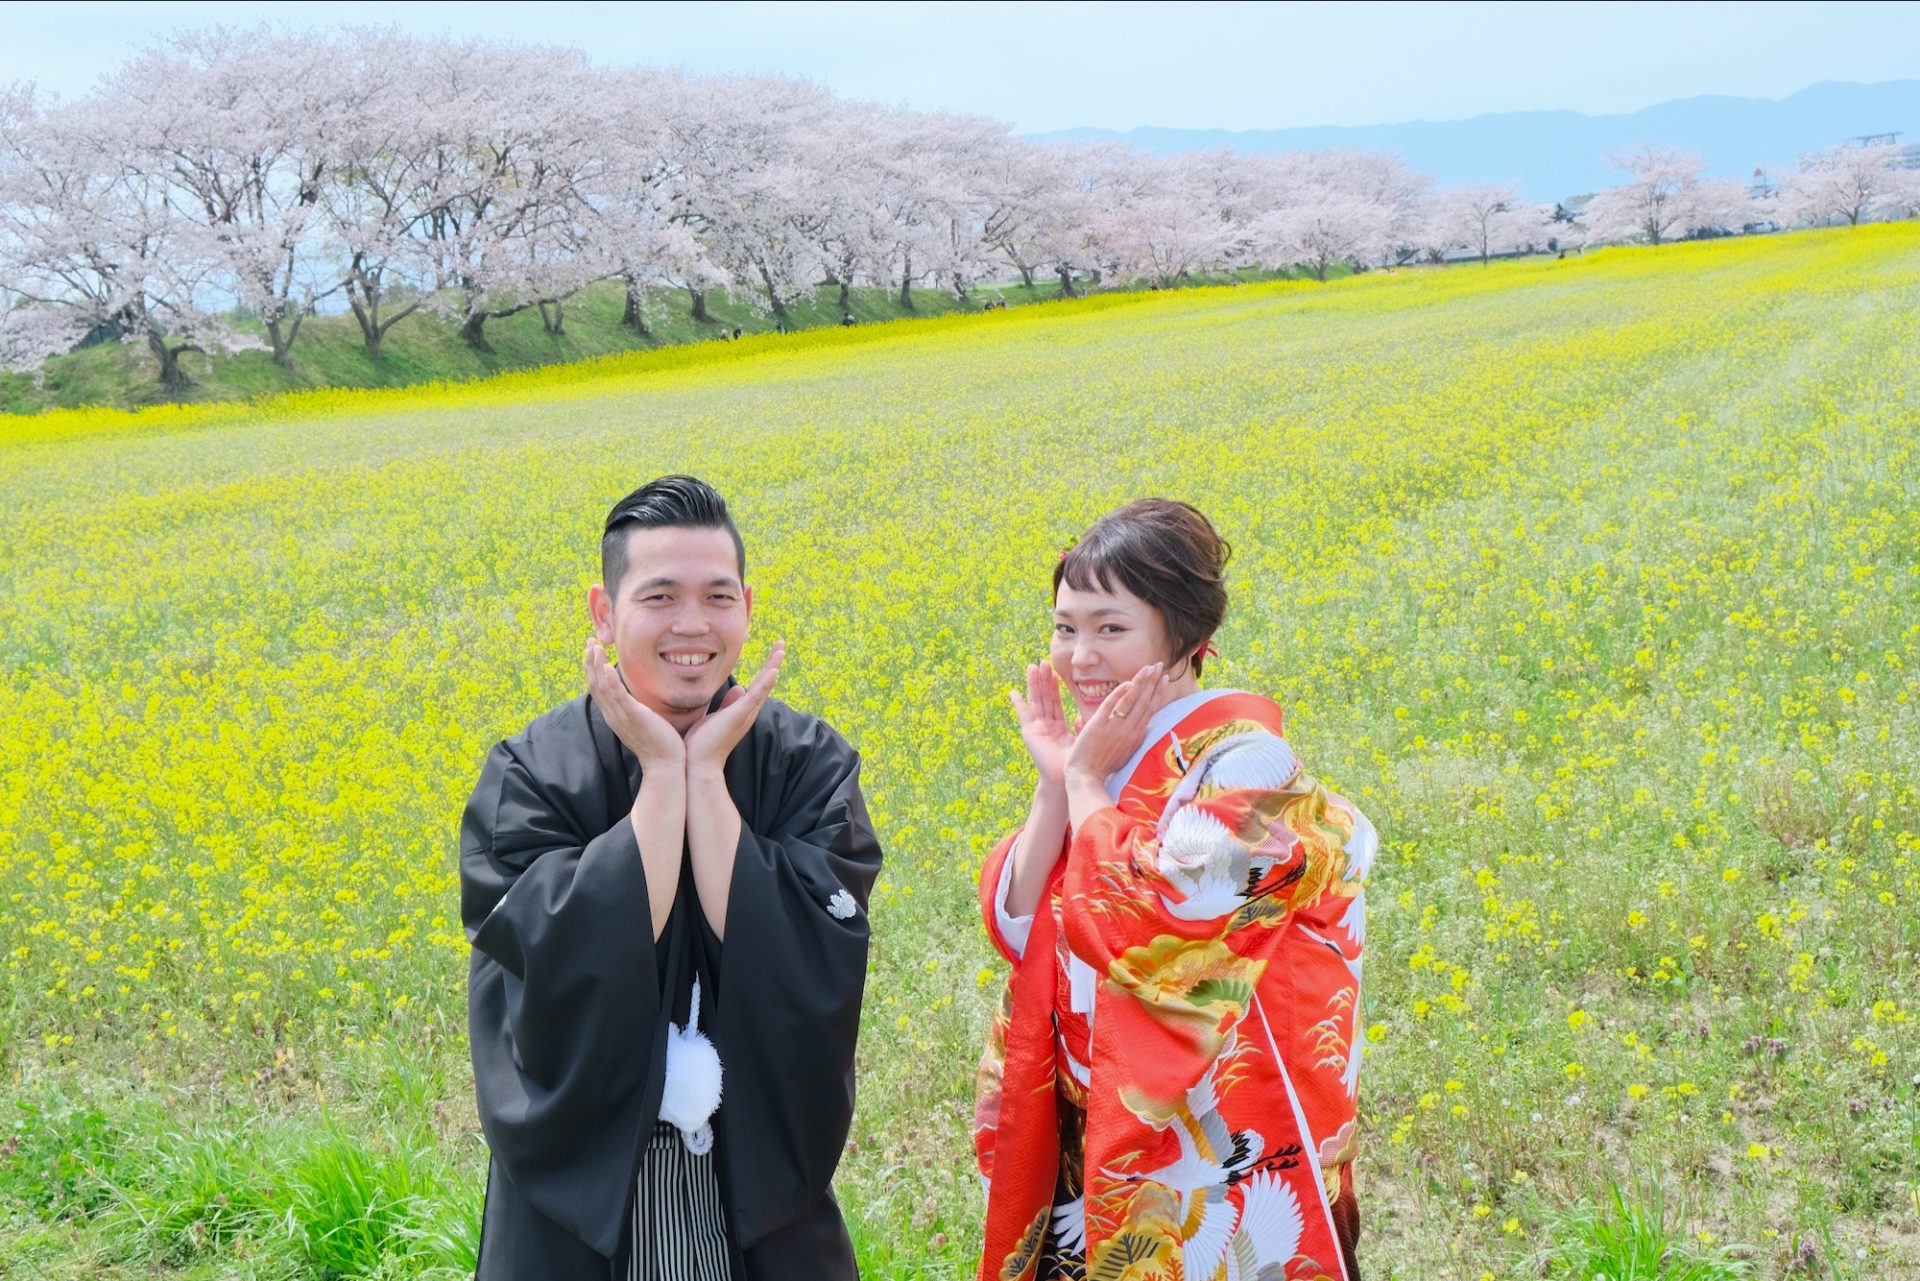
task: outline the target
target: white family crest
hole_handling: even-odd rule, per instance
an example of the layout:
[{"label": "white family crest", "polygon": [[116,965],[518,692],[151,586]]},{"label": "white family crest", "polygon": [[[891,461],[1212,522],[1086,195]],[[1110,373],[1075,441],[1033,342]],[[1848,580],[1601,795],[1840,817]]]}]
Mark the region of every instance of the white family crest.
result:
[{"label": "white family crest", "polygon": [[844,920],[853,917],[857,910],[857,904],[848,891],[843,888],[836,892],[827,902],[827,909],[831,915],[837,919]]}]

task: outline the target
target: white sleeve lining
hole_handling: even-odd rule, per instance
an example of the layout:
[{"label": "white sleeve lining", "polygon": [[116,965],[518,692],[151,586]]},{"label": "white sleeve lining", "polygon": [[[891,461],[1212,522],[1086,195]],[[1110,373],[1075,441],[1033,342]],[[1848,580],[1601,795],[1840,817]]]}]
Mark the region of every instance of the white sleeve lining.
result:
[{"label": "white sleeve lining", "polygon": [[1015,859],[1019,854],[1017,842],[1003,862],[994,898],[994,911],[995,923],[1003,939],[1016,956],[1023,959],[1035,917],[1031,914],[1015,917],[1008,912],[1007,903]]}]

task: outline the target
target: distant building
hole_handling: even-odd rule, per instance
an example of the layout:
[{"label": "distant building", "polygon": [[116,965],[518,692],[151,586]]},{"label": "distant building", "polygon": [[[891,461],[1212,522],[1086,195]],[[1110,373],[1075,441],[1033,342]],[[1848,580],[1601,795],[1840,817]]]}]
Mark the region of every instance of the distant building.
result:
[{"label": "distant building", "polygon": [[[1885,144],[1897,144],[1902,134],[1898,132],[1888,132],[1876,134],[1856,136],[1847,140],[1854,145],[1861,147]],[[1920,170],[1920,143],[1904,145],[1900,147],[1900,167],[1909,170]]]}]

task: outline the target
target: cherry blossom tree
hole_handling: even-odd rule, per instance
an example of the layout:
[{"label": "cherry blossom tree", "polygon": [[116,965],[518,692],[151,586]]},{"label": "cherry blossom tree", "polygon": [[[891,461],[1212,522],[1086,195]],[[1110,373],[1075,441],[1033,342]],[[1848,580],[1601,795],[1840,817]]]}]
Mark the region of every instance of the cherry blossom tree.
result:
[{"label": "cherry blossom tree", "polygon": [[1062,145],[1046,146],[1008,137],[988,155],[980,176],[982,212],[980,235],[982,245],[1018,272],[1024,285],[1032,288],[1036,272],[1050,265],[1045,246],[1049,238],[1048,222],[1073,198],[1075,182],[1071,162],[1079,148]]},{"label": "cherry blossom tree", "polygon": [[[833,235],[822,223],[845,203],[823,197],[815,184],[828,149],[845,141],[840,129],[845,110],[817,85],[782,77],[732,77],[703,83],[703,108],[675,124],[676,146],[687,176],[685,217],[705,247],[709,264],[745,292],[736,296],[772,314],[783,325],[790,321],[789,306],[812,291],[833,269],[823,256],[823,246]],[[858,165],[833,168],[835,186],[846,183]],[[703,294],[695,293],[695,318],[704,317]]]},{"label": "cherry blossom tree", "polygon": [[1464,249],[1478,256],[1484,266],[1495,255],[1523,252],[1545,245],[1553,235],[1552,209],[1520,201],[1514,185],[1476,185],[1437,193],[1433,200],[1429,246],[1440,253]]},{"label": "cherry blossom tree", "polygon": [[1082,147],[1059,144],[1049,149],[1065,178],[1044,210],[1034,220],[1031,247],[1036,260],[1046,264],[1058,278],[1061,296],[1074,297],[1076,277],[1098,282],[1104,273],[1120,271],[1121,251],[1115,244],[1126,202],[1140,194],[1141,188],[1132,171],[1133,152],[1114,143]]},{"label": "cherry blossom tree", "polygon": [[337,133],[356,108],[340,91],[352,82],[333,75],[331,40],[313,35],[277,37],[225,28],[181,35],[138,56],[108,79],[103,94],[116,105],[129,132],[123,162],[141,168],[147,178],[164,186],[184,255],[204,262],[239,304],[260,318],[277,364],[291,369],[291,350],[301,325],[320,299],[340,287],[340,273],[318,250],[322,195],[332,176]]},{"label": "cherry blossom tree", "polygon": [[1781,208],[1789,218],[1810,223],[1842,218],[1855,227],[1864,219],[1898,216],[1920,200],[1920,172],[1904,169],[1901,147],[1892,142],[1843,145],[1801,157],[1799,171],[1781,177],[1779,196]]},{"label": "cherry blossom tree", "polygon": [[0,369],[18,372],[38,370],[49,357],[69,353],[87,336],[88,330],[80,316],[71,309],[20,299],[0,299]]},{"label": "cherry blossom tree", "polygon": [[152,166],[136,163],[135,141],[126,116],[112,99],[98,96],[52,110],[38,110],[30,91],[15,90],[0,109],[0,267],[13,309],[27,312],[13,327],[30,326],[42,335],[32,342],[14,339],[15,355],[51,344],[56,312],[71,317],[66,330],[143,342],[155,360],[161,385],[169,396],[179,396],[188,384],[180,357],[215,344],[236,348],[245,345],[207,305],[220,297],[215,267],[201,254],[173,208],[168,182]]},{"label": "cherry blossom tree", "polygon": [[626,72],[608,80],[612,100],[605,142],[605,164],[586,199],[593,225],[589,234],[608,278],[619,280],[624,288],[623,324],[648,337],[648,299],[653,292],[698,280],[702,290],[724,284],[726,279],[707,264],[705,250],[685,218],[688,174],[675,150],[674,123],[695,107],[695,96],[685,76],[677,72]]},{"label": "cherry blossom tree", "polygon": [[888,265],[888,276],[899,283],[898,301],[904,309],[913,309],[911,289],[916,279],[945,280],[956,296],[964,297],[969,284],[985,273],[988,248],[981,238],[980,226],[989,213],[986,187],[994,167],[991,158],[1006,137],[1006,127],[978,117],[901,111],[887,112],[875,132],[885,141],[875,149],[879,217],[870,224]]},{"label": "cherry blossom tree", "polygon": [[387,332],[420,309],[434,286],[432,257],[425,251],[424,226],[445,201],[434,162],[437,152],[426,143],[437,112],[420,73],[417,47],[389,31],[365,30],[350,33],[342,43],[340,70],[351,82],[345,96],[353,106],[338,123],[331,180],[323,186],[320,202],[322,243],[339,270],[342,289],[370,357],[380,361]]},{"label": "cherry blossom tree", "polygon": [[1430,221],[1430,178],[1410,170],[1398,156],[1344,148],[1267,157],[1263,209],[1251,220],[1252,251],[1257,260],[1268,267],[1303,267],[1323,281],[1334,266],[1343,262],[1359,268],[1413,256],[1427,238]]},{"label": "cherry blossom tree", "polygon": [[1147,279],[1164,288],[1186,275],[1218,266],[1229,256],[1238,238],[1237,229],[1213,203],[1208,183],[1213,160],[1190,152],[1167,156],[1135,155],[1132,159],[1128,183],[1109,210],[1106,238],[1123,274]]},{"label": "cherry blossom tree", "polygon": [[491,354],[485,324],[545,304],[549,330],[558,328],[557,305],[594,279],[601,263],[580,251],[589,190],[605,164],[605,88],[577,50],[438,39],[421,46],[420,94],[433,107],[433,128],[421,145],[431,193],[417,231],[436,288],[427,305],[459,323],[463,339],[477,351]]},{"label": "cherry blossom tree", "polygon": [[1266,214],[1256,223],[1257,241],[1266,264],[1273,267],[1304,267],[1323,283],[1334,266],[1341,263],[1361,265],[1382,259],[1393,243],[1394,221],[1391,212],[1352,192],[1311,187],[1283,206]]},{"label": "cherry blossom tree", "polygon": [[1652,245],[1702,229],[1738,227],[1750,219],[1751,201],[1747,189],[1736,183],[1703,178],[1705,165],[1701,155],[1679,149],[1644,144],[1609,157],[1610,163],[1627,171],[1630,181],[1596,194],[1581,214],[1590,240],[1600,244],[1640,239]]}]

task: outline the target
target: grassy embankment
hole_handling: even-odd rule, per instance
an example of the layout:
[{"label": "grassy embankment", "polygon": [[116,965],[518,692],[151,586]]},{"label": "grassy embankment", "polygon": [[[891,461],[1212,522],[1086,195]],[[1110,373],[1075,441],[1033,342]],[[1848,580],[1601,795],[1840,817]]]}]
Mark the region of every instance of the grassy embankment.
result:
[{"label": "grassy embankment", "polygon": [[[736,327],[745,336],[840,326],[849,313],[860,325],[982,311],[989,301],[1013,307],[1060,299],[1058,281],[1043,277],[1030,287],[1016,282],[977,286],[964,301],[941,289],[915,289],[910,307],[901,306],[897,289],[852,288],[843,313],[837,287],[823,288],[789,308],[786,320],[715,289],[706,299],[707,322],[693,320],[691,297],[682,290],[658,291],[648,298],[645,335],[623,324],[623,289],[615,283],[595,284],[565,303],[560,334],[547,333],[537,309],[486,323],[485,333],[492,352],[477,351],[462,338],[458,327],[422,308],[401,320],[386,335],[379,360],[369,356],[357,321],[349,314],[313,316],[304,321],[292,351],[293,369],[276,366],[268,350],[188,354],[183,363],[191,382],[179,399],[187,403],[245,400],[308,389],[395,387],[474,380],[510,372],[642,350],[729,340]],[[0,373],[0,413],[22,414],[92,405],[133,408],[166,402],[154,359],[142,343],[106,343],[51,359],[38,373]],[[259,322],[237,318],[233,329],[265,342]],[[1243,272],[1242,282],[1287,278],[1285,273]],[[1195,285],[1224,283],[1218,278],[1200,278]]]}]

